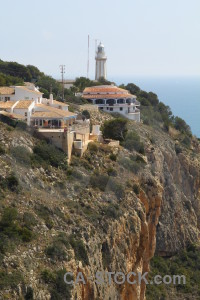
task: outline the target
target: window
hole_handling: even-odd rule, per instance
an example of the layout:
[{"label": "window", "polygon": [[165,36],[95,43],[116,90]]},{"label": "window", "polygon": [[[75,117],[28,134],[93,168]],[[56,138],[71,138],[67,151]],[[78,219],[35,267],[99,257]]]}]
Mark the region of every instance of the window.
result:
[{"label": "window", "polygon": [[25,117],[27,117],[27,112],[25,112]]},{"label": "window", "polygon": [[110,111],[113,111],[113,108],[110,108]]},{"label": "window", "polygon": [[120,111],[124,110],[123,109],[123,107],[120,107]]},{"label": "window", "polygon": [[109,109],[107,106],[107,111]]},{"label": "window", "polygon": [[5,101],[10,101],[10,97],[5,97]]}]

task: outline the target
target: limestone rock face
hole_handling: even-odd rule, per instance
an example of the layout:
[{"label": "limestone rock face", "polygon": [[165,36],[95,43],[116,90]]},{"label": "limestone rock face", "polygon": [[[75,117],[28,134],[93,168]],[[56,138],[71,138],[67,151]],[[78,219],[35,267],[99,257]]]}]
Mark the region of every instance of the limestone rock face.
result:
[{"label": "limestone rock face", "polygon": [[[162,198],[162,187],[152,178],[146,178],[147,182],[145,182],[146,188],[146,192],[142,191],[138,198],[132,193],[128,194],[126,201],[127,213],[118,220],[111,223],[107,231],[106,236],[102,236],[100,240],[97,235],[92,239],[89,244],[91,263],[89,268],[78,269],[82,271],[87,282],[81,286],[77,287],[76,292],[80,299],[105,299],[136,300],[140,300],[145,299],[145,281],[139,284],[137,276],[130,276],[130,281],[136,280],[137,284],[129,284],[127,281],[127,275],[132,272],[136,274],[140,273],[142,274],[149,271],[149,262],[154,254],[156,243],[156,226],[158,223]],[[89,282],[87,279],[92,273],[93,283],[95,279],[95,275],[98,270],[104,270],[104,285],[99,285]],[[109,282],[109,277],[106,272],[122,272],[126,279],[124,284],[116,284],[114,275],[111,275],[111,282]],[[119,276],[116,280],[123,281]],[[96,246],[100,241],[100,248]],[[148,212],[148,216],[145,211],[145,207]]]},{"label": "limestone rock face", "polygon": [[190,243],[194,243],[198,241],[199,229],[199,215],[200,211],[199,206],[200,202],[199,193],[199,161],[196,159],[193,160],[185,154],[181,153],[177,156],[172,149],[165,149],[161,148],[155,150],[154,155],[151,159],[152,164],[157,177],[162,184],[163,190],[161,214],[157,228],[157,245],[156,250],[159,255],[168,256],[172,255],[189,244]]},{"label": "limestone rock face", "polygon": [[[16,271],[22,272],[24,279],[23,283],[18,283],[16,288],[10,288],[6,287],[0,291],[0,299],[23,299],[29,286],[33,291],[33,299],[46,300],[51,299],[52,287],[51,279],[56,277],[56,272],[64,268],[76,276],[81,271],[83,275],[85,284],[81,283],[74,285],[70,291],[72,300],[145,300],[145,282],[130,284],[126,281],[121,284],[115,284],[116,279],[120,282],[122,278],[113,276],[118,272],[122,272],[126,276],[131,272],[142,274],[149,271],[150,260],[156,253],[163,256],[171,256],[190,243],[195,243],[199,240],[200,227],[200,196],[199,192],[200,182],[200,161],[198,143],[191,149],[184,149],[178,155],[175,150],[176,141],[171,138],[169,134],[142,124],[130,123],[138,133],[145,147],[145,156],[135,152],[131,152],[121,147],[110,148],[101,144],[96,152],[87,151],[82,158],[73,157],[71,166],[66,171],[50,166],[37,166],[32,168],[31,164],[23,164],[18,162],[16,158],[12,156],[12,147],[25,146],[31,155],[33,147],[38,141],[28,133],[17,131],[9,131],[0,123],[0,145],[4,150],[0,156],[0,183],[5,181],[13,171],[18,180],[20,188],[16,193],[0,186],[0,220],[4,207],[15,207],[19,213],[18,222],[23,225],[24,215],[30,214],[37,221],[32,227],[34,238],[29,242],[19,242],[13,253],[12,248],[3,255],[0,271],[9,274]],[[133,156],[144,162],[137,173],[124,166],[120,161]],[[104,190],[99,183],[94,186],[94,180],[98,173],[103,183],[108,176],[109,180]],[[53,274],[49,282],[45,282],[41,275],[45,269]],[[67,238],[63,243],[59,240],[57,247],[55,239],[60,233],[65,234]],[[99,285],[96,281],[96,272],[103,272],[103,283]],[[56,248],[56,254],[51,258],[46,251],[48,246]],[[63,252],[59,249],[66,251],[67,259],[62,259]],[[77,243],[72,243],[70,239],[71,235],[75,238]],[[108,272],[115,272],[109,281]],[[100,113],[99,122],[106,117]],[[125,196],[116,196],[116,190]],[[112,184],[112,189],[108,189],[110,179]],[[135,277],[131,276],[129,280],[133,281]],[[109,158],[112,152],[114,159]],[[119,188],[114,190],[113,185]],[[57,257],[58,252],[61,257]]]}]

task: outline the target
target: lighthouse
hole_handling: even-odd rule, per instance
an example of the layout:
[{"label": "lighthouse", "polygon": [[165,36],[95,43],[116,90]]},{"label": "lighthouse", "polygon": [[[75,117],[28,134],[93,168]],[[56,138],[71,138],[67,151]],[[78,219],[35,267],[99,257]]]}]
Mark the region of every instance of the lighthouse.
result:
[{"label": "lighthouse", "polygon": [[100,43],[97,48],[96,55],[95,60],[96,58],[96,65],[95,80],[99,80],[101,78],[107,79],[107,75],[106,64],[107,58],[105,54],[104,47],[104,46],[100,41]]}]

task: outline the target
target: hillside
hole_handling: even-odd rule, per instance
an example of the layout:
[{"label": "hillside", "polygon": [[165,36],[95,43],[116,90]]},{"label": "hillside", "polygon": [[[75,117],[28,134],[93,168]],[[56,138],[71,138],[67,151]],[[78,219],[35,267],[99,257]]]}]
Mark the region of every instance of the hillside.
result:
[{"label": "hillside", "polygon": [[[144,147],[144,153],[141,154],[129,145],[129,150],[121,146],[117,148],[110,148],[106,145],[92,144],[82,158],[74,157],[70,166],[65,167],[65,158],[61,152],[51,148],[52,159],[45,159],[46,146],[29,132],[24,131],[19,128],[14,129],[2,123],[0,125],[0,168],[1,188],[0,213],[1,217],[0,226],[1,241],[0,245],[1,259],[0,282],[0,294],[2,299],[129,299],[144,299],[145,285],[118,285],[105,283],[97,286],[93,281],[87,279],[85,285],[80,284],[75,287],[65,284],[62,279],[66,269],[75,274],[81,270],[85,277],[94,276],[95,272],[101,270],[122,271],[126,274],[131,271],[148,271],[150,259],[155,255],[166,257],[172,257],[188,246],[198,242],[199,224],[199,145],[196,140],[192,138],[190,148],[177,142],[173,130],[171,135],[159,128],[136,123],[129,121],[129,131],[137,132]],[[192,294],[198,295],[198,282],[192,290],[175,291],[170,298],[169,289],[155,291],[164,299],[180,299],[180,291],[186,293],[188,299],[193,299]],[[99,114],[99,120],[103,120],[108,115]],[[148,300],[152,299],[150,290]]]},{"label": "hillside", "polygon": [[[110,147],[105,144],[91,143],[82,158],[74,156],[68,166],[65,154],[47,142],[40,140],[30,128],[25,129],[20,123],[15,127],[0,122],[0,299],[69,299],[144,300],[146,295],[146,300],[163,299],[169,300],[192,299],[200,299],[199,270],[200,261],[199,250],[199,224],[200,220],[199,195],[200,146],[198,140],[193,136],[189,127],[181,118],[173,116],[171,109],[160,102],[156,94],[143,91],[132,83],[122,87],[136,95],[141,104],[142,123],[127,121],[116,114],[112,115],[100,112],[84,112],[90,115],[91,124],[100,123],[105,136],[120,140],[120,147]],[[60,86],[55,80],[41,72],[35,67],[0,61],[0,85],[21,84],[28,80],[35,82],[47,96],[51,85],[55,96],[59,94]],[[187,281],[187,285],[163,285],[127,284],[117,285],[112,281],[110,285],[107,278],[102,285],[95,283],[94,278],[97,271],[130,272],[150,272],[149,279],[158,274],[185,274]],[[65,91],[65,101],[70,103],[70,110],[83,111],[85,100],[74,96],[74,92],[79,91],[95,83],[85,78],[78,78],[74,88]],[[81,271],[84,276],[85,284],[69,285],[65,284],[63,279],[66,271],[76,275]]]}]

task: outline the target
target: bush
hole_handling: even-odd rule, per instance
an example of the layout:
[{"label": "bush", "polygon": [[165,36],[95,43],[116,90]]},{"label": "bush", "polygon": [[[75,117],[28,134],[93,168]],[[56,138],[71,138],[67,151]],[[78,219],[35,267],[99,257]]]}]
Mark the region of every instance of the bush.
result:
[{"label": "bush", "polygon": [[52,245],[47,247],[46,250],[46,254],[54,260],[58,260],[62,261],[64,260],[68,260],[68,256],[66,250],[70,248],[69,240],[68,236],[64,233],[60,233],[57,237],[54,238],[53,243]]},{"label": "bush", "polygon": [[179,131],[188,135],[191,136],[191,130],[189,126],[184,120],[179,117],[175,117],[174,120],[174,125],[175,129],[179,130]]},{"label": "bush", "polygon": [[71,235],[69,239],[71,245],[74,250],[76,259],[82,261],[84,265],[89,265],[89,261],[86,249],[85,250],[85,246],[82,240],[78,239],[73,235]]},{"label": "bush", "polygon": [[37,225],[37,221],[32,213],[26,212],[25,212],[23,216],[23,220],[24,224],[28,229],[32,229],[32,227]]},{"label": "bush", "polygon": [[88,145],[88,150],[91,152],[96,153],[98,151],[98,147],[96,143],[92,142],[91,141]]},{"label": "bush", "polygon": [[93,188],[98,188],[102,191],[105,191],[107,185],[109,180],[109,176],[107,175],[102,174],[98,174],[96,175],[92,175],[90,178],[90,184],[91,184]]},{"label": "bush", "polygon": [[29,286],[27,289],[26,295],[25,296],[25,300],[30,300],[34,299],[34,295],[32,287]]},{"label": "bush", "polygon": [[42,205],[37,205],[39,206],[36,206],[37,215],[41,217],[45,222],[46,226],[50,229],[52,228],[54,223],[53,224],[52,215],[53,215],[50,209],[46,206]]},{"label": "bush", "polygon": [[111,153],[109,157],[112,161],[116,161],[117,159],[117,155],[113,153]]},{"label": "bush", "polygon": [[136,132],[132,130],[133,131],[129,131],[126,136],[125,140],[123,144],[126,149],[131,150],[129,151],[135,150],[140,153],[143,154],[144,154],[144,145],[141,141],[140,143],[140,138]]},{"label": "bush", "polygon": [[0,230],[4,236],[6,236],[11,239],[21,239],[21,241],[26,242],[28,242],[32,240],[33,239],[33,235],[32,231],[22,224],[19,223],[18,218],[18,213],[16,209],[14,208],[5,208],[3,212],[2,217],[0,223]]},{"label": "bush", "polygon": [[16,174],[13,174],[9,175],[6,179],[7,187],[12,191],[16,191],[18,190],[19,182],[16,176],[14,175]]},{"label": "bush", "polygon": [[0,146],[0,155],[4,155],[6,153],[5,149],[1,144]]},{"label": "bush", "polygon": [[123,118],[116,118],[116,119],[105,121],[101,129],[103,134],[103,137],[112,139],[122,141],[124,140],[127,132],[127,120]]},{"label": "bush", "polygon": [[66,260],[67,254],[65,250],[65,247],[60,243],[55,243],[52,245],[47,247],[45,253],[46,251],[47,257],[48,255],[51,259],[56,260],[62,261]]},{"label": "bush", "polygon": [[119,161],[119,165],[120,163],[125,169],[130,171],[136,174],[138,173],[141,167],[141,164],[136,161],[132,160],[128,158],[124,157],[125,158],[121,158]]},{"label": "bush", "polygon": [[53,166],[57,168],[59,167],[63,169],[66,169],[67,167],[67,162],[66,158],[67,158],[66,154],[62,151],[58,149],[53,145],[51,144],[47,144],[47,143],[43,141],[39,143],[33,148],[34,154],[32,157],[32,161],[35,166],[35,164],[39,166],[41,165],[41,163],[44,165],[48,164]]},{"label": "bush", "polygon": [[103,208],[103,213],[104,211],[105,216],[110,218],[117,219],[121,216],[121,211],[120,213],[119,206],[117,205],[109,204],[108,206]]},{"label": "bush", "polygon": [[140,189],[138,185],[136,184],[133,185],[133,190],[136,195],[138,195],[140,191]]},{"label": "bush", "polygon": [[18,271],[12,271],[12,273],[8,274],[7,272],[1,271],[0,272],[0,290],[7,288],[17,288],[18,285],[24,283],[24,280],[22,274]]},{"label": "bush", "polygon": [[41,272],[41,277],[44,282],[48,284],[51,283],[53,283],[55,280],[55,274],[51,271],[46,269]]},{"label": "bush", "polygon": [[175,144],[175,150],[177,155],[181,153],[182,153],[182,149],[180,145],[179,144]]},{"label": "bush", "polygon": [[113,176],[113,177],[117,176],[117,172],[114,168],[110,167],[107,169],[107,173],[109,176]]},{"label": "bush", "polygon": [[[65,283],[64,280],[64,276],[67,271],[64,269],[59,269],[55,274],[55,278],[53,284],[50,285],[51,289],[51,300],[58,300],[67,299],[71,299],[71,291],[73,287],[74,286]],[[72,280],[72,278],[68,278],[68,280]]]},{"label": "bush", "polygon": [[90,114],[88,110],[83,110],[82,113],[82,115],[86,117],[86,119],[90,119]]},{"label": "bush", "polygon": [[191,140],[189,136],[185,136],[182,141],[182,145],[183,143],[186,147],[190,147],[191,145]]},{"label": "bush", "polygon": [[27,165],[31,163],[31,155],[29,151],[23,146],[16,146],[11,148],[11,152],[12,156],[14,156],[17,161],[22,164]]}]

